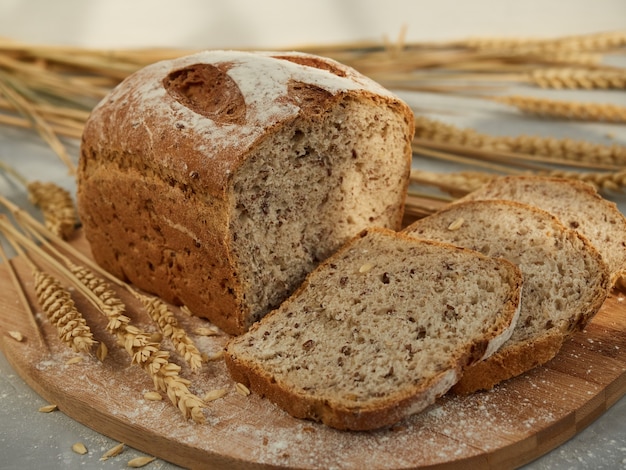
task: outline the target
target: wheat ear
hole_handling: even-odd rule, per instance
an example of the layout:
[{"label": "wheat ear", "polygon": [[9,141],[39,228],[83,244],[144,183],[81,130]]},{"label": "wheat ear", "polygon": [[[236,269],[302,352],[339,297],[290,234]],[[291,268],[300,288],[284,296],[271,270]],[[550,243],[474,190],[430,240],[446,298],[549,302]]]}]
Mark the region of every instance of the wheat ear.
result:
[{"label": "wheat ear", "polygon": [[593,70],[577,68],[549,68],[534,70],[528,74],[528,80],[540,87],[554,89],[626,89],[626,71],[609,69],[607,70]]},{"label": "wheat ear", "polygon": [[78,218],[74,203],[71,194],[65,189],[52,182],[46,182],[32,181],[27,186],[30,201],[35,205],[41,209],[44,219],[45,225],[55,234],[65,239],[70,238],[75,232],[76,227],[78,223]]},{"label": "wheat ear", "polygon": [[176,318],[173,313],[163,301],[156,297],[149,296],[133,291],[135,297],[139,299],[154,322],[158,325],[160,330],[165,337],[169,337],[177,352],[181,355],[191,368],[195,372],[199,370],[202,364],[202,355],[194,343],[183,328],[180,327]]},{"label": "wheat ear", "polygon": [[487,135],[471,129],[462,129],[450,124],[422,116],[416,116],[415,123],[415,139],[422,139],[480,149],[513,152],[569,161],[595,163],[619,167],[626,166],[626,147],[613,144],[609,146],[570,139],[562,139],[527,136],[508,137]]},{"label": "wheat ear", "polygon": [[197,423],[206,422],[202,410],[206,404],[188,389],[190,382],[179,375],[181,368],[176,364],[169,361],[169,353],[159,349],[158,343],[152,342],[148,334],[131,325],[127,325],[117,330],[118,341],[131,357],[132,363],[137,364],[149,374],[152,379],[156,389],[165,392],[170,400],[183,414],[186,418],[190,418]]},{"label": "wheat ear", "polygon": [[33,268],[33,274],[35,281],[35,291],[39,304],[49,320],[57,329],[59,338],[77,352],[89,352],[91,348],[96,342],[91,331],[84,318],[76,308],[69,292],[65,290],[56,278],[38,269]]},{"label": "wheat ear", "polygon": [[96,342],[90,329],[81,313],[77,309],[69,293],[62,285],[58,279],[51,275],[42,271],[32,260],[22,248],[22,244],[34,246],[36,250],[42,250],[30,240],[15,229],[5,217],[0,217],[0,229],[12,244],[18,254],[29,266],[34,279],[35,291],[38,303],[48,319],[56,328],[60,340],[77,352],[89,352],[91,348]]},{"label": "wheat ear", "polygon": [[[194,422],[201,423],[205,420],[202,411],[204,403],[188,389],[189,381],[179,376],[180,366],[169,361],[169,353],[160,349],[160,345],[152,340],[149,335],[130,324],[130,320],[125,314],[125,306],[105,280],[100,278],[87,268],[75,265],[58,252],[56,256],[61,256],[68,266],[69,270],[86,290],[95,306],[108,318],[107,330],[117,337],[117,341],[127,352],[131,358],[131,363],[138,365],[150,375],[156,388],[166,393],[171,402],[183,413],[186,418],[191,418]],[[124,284],[130,292],[135,292],[128,285]]]},{"label": "wheat ear", "polygon": [[556,100],[515,95],[505,96],[494,97],[493,100],[507,105],[513,106],[525,113],[546,117],[574,120],[592,121],[621,123],[626,122],[626,107],[608,104],[603,104]]}]

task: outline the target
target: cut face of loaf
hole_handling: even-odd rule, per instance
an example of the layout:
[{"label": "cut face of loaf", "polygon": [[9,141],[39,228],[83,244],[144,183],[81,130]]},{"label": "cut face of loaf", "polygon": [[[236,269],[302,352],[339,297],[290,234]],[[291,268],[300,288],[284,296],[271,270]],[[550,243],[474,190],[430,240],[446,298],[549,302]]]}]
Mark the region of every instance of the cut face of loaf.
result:
[{"label": "cut face of loaf", "polygon": [[507,261],[485,257],[476,252],[434,242],[421,241],[384,229],[369,229],[352,240],[310,274],[300,288],[278,308],[252,327],[249,332],[230,341],[226,349],[226,363],[234,379],[249,386],[252,391],[269,398],[295,417],[313,419],[339,429],[366,430],[390,425],[425,408],[455,383],[464,367],[493,353],[510,335],[517,318],[520,298],[521,274],[516,267]]},{"label": "cut face of loaf", "polygon": [[304,54],[224,52],[213,51],[155,64],[130,76],[95,108],[84,129],[78,178],[78,203],[81,219],[95,259],[109,271],[173,303],[185,303],[195,315],[206,317],[229,333],[239,334],[292,293],[311,269],[359,231],[373,225],[397,229],[401,222],[411,160],[412,112],[405,103],[356,71],[330,60]]},{"label": "cut face of loaf", "polygon": [[518,201],[538,207],[554,215],[566,226],[577,231],[587,237],[600,253],[611,271],[612,283],[616,281],[626,268],[626,219],[614,203],[602,198],[591,185],[577,180],[535,176],[508,176],[494,179],[484,186],[466,196],[461,200],[501,199]]},{"label": "cut face of loaf", "polygon": [[483,389],[489,389],[501,381],[518,375],[550,360],[558,353],[564,340],[576,331],[582,329],[603,304],[609,289],[609,277],[608,268],[597,251],[584,237],[562,225],[553,215],[534,207],[510,201],[496,200],[460,202],[414,223],[405,229],[405,233],[417,237],[445,242],[479,251],[486,255],[504,258],[519,266],[524,278],[520,317],[511,339],[489,358],[469,368],[454,389],[461,394]]}]

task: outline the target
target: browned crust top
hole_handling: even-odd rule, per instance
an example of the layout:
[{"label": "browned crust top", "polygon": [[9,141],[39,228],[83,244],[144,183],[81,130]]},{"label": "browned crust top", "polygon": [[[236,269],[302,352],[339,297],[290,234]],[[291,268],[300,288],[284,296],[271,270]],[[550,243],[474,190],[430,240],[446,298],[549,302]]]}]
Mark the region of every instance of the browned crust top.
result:
[{"label": "browned crust top", "polygon": [[231,176],[243,162],[256,143],[277,131],[280,125],[303,115],[317,113],[327,108],[336,100],[347,95],[400,109],[411,123],[413,113],[406,104],[379,85],[351,68],[329,59],[301,53],[207,51],[176,59],[155,63],[132,74],[95,107],[85,126],[82,145],[83,173],[89,174],[89,165],[101,155],[108,155],[120,165],[145,167],[158,172],[164,180],[172,180],[218,197],[222,195]]}]

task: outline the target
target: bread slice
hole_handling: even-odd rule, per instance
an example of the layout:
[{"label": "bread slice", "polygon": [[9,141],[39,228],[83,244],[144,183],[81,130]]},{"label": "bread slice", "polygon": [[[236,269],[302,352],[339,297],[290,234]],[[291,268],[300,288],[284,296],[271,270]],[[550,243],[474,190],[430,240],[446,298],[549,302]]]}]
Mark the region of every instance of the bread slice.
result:
[{"label": "bread slice", "polygon": [[608,201],[598,194],[594,187],[584,182],[570,179],[538,176],[508,176],[495,178],[484,186],[468,195],[460,200],[499,199],[512,200],[533,205],[549,212],[559,218],[564,225],[576,230],[586,236],[598,250],[609,267],[613,285],[626,269],[626,217],[620,212],[615,203]]},{"label": "bread slice", "polygon": [[407,227],[404,232],[413,236],[441,241],[476,250],[486,255],[505,258],[519,266],[524,277],[520,317],[511,339],[491,357],[469,368],[454,389],[457,393],[467,393],[490,388],[502,381],[518,375],[550,360],[558,353],[564,340],[576,331],[582,329],[602,305],[609,291],[609,272],[599,253],[586,238],[561,224],[554,216],[533,206],[505,200],[482,200],[454,204]]},{"label": "bread slice", "polygon": [[464,367],[493,353],[510,335],[517,317],[520,299],[521,273],[513,264],[481,255],[473,251],[435,242],[422,241],[385,229],[371,229],[361,233],[309,275],[303,285],[284,303],[241,336],[231,340],[226,348],[226,363],[234,379],[273,401],[295,417],[317,420],[337,429],[366,430],[387,426],[423,409],[448,390],[458,379]]},{"label": "bread slice", "polygon": [[314,267],[362,229],[372,226],[400,229],[411,163],[411,141],[414,129],[412,110],[396,96],[351,68],[328,59],[304,53],[280,52],[207,51],[153,64],[129,76],[95,107],[86,124],[81,144],[77,197],[80,217],[95,260],[112,273],[175,304],[184,304],[196,315],[207,318],[230,334],[239,334],[290,295]]}]

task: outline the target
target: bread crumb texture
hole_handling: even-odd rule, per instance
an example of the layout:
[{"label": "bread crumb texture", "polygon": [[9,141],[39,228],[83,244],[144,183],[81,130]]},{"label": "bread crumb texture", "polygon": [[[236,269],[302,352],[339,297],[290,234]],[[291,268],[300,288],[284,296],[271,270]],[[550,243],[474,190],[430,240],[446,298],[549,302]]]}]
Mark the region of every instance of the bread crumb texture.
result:
[{"label": "bread crumb texture", "polygon": [[242,336],[232,340],[227,349],[227,362],[236,379],[251,385],[252,390],[267,396],[296,416],[312,418],[338,428],[365,429],[384,426],[422,409],[453,385],[463,367],[482,357],[490,342],[509,333],[519,300],[520,273],[512,264],[441,244],[419,241],[384,230],[371,230],[355,239],[311,274],[295,295]]},{"label": "bread crumb texture", "polygon": [[[575,231],[567,228],[553,215],[534,206],[511,201],[494,199],[459,202],[414,223],[405,229],[406,234],[448,243],[478,251],[488,256],[507,259],[519,267],[524,277],[520,317],[512,336],[495,354],[468,370],[460,381],[470,385],[454,387],[467,393],[479,389],[488,389],[501,381],[520,374],[551,359],[557,354],[564,339],[583,328],[601,307],[609,291],[610,279],[608,267],[595,247]],[[449,229],[462,216],[466,221],[455,230]]]}]

